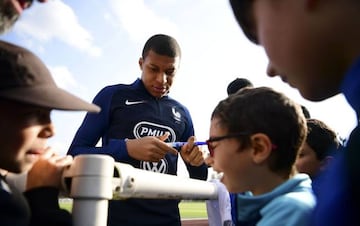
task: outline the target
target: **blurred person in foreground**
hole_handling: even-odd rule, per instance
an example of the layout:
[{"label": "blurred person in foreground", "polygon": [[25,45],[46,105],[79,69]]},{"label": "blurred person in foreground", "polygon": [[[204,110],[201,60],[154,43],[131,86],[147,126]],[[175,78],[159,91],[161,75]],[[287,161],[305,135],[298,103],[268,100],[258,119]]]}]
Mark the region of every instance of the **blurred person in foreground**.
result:
[{"label": "blurred person in foreground", "polygon": [[[59,208],[58,197],[63,169],[72,163],[72,156],[59,156],[52,148],[47,145],[47,140],[54,135],[55,131],[50,116],[51,109],[66,110],[83,110],[93,112],[99,112],[99,107],[86,102],[71,94],[57,87],[48,70],[41,60],[30,51],[21,47],[6,42],[0,41],[0,103],[1,107],[0,114],[0,166],[1,170],[0,181],[0,213],[1,225],[21,226],[34,225],[32,226],[56,225],[60,226],[72,225],[72,219],[70,213]],[[8,176],[25,172],[27,176],[24,187],[24,192],[20,191],[10,183]]]},{"label": "blurred person in foreground", "polygon": [[[356,0],[334,0],[324,1],[314,0],[296,1],[280,0],[276,1],[268,0],[229,0],[236,19],[249,40],[256,44],[263,46],[269,59],[267,72],[270,77],[280,76],[283,81],[298,89],[303,97],[312,101],[321,101],[342,93],[355,112],[358,118],[360,114],[360,31],[360,2]],[[351,133],[343,151],[338,153],[325,172],[324,180],[320,181],[319,188],[322,192],[317,197],[317,203],[312,220],[312,225],[360,225],[360,219],[358,215],[360,211],[360,166],[359,162],[360,156],[360,128],[358,124]]]}]

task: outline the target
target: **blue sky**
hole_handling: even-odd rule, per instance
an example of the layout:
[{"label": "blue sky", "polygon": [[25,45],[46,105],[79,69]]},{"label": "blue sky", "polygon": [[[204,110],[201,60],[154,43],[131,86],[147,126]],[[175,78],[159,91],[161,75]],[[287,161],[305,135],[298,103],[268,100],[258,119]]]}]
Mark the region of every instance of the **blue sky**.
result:
[{"label": "blue sky", "polygon": [[[347,137],[355,125],[356,121],[355,114],[341,95],[322,102],[315,103],[304,100],[297,91],[284,83],[278,78],[270,78],[265,75],[267,59],[262,48],[254,45],[247,40],[238,26],[231,11],[228,1],[210,0],[88,0],[50,0],[47,4],[34,3],[33,8],[25,12],[12,30],[1,38],[28,48],[37,54],[48,66],[59,86],[91,102],[98,91],[107,85],[133,82],[140,74],[138,62],[144,42],[153,34],[162,33],[171,35],[177,39],[182,49],[181,65],[170,94],[174,98],[186,105],[192,115],[198,141],[208,139],[210,115],[217,102],[226,97],[226,85],[237,77],[246,77],[257,86],[269,86],[286,94],[308,108],[313,117],[324,121],[337,131],[342,137]],[[85,114],[84,112],[71,112],[53,111],[52,118],[55,125],[57,134],[50,140],[50,144],[56,147],[60,153],[66,153],[68,147]]]}]

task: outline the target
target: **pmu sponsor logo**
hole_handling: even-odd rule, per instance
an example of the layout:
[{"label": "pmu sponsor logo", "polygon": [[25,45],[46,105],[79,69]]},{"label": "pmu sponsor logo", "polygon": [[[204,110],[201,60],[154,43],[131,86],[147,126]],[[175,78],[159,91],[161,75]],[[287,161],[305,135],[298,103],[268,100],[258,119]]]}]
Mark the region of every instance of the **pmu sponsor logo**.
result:
[{"label": "pmu sponsor logo", "polygon": [[160,173],[166,174],[168,170],[168,163],[166,159],[162,159],[158,162],[153,162],[141,161],[140,164],[140,168],[144,170]]},{"label": "pmu sponsor logo", "polygon": [[[166,142],[175,142],[176,138],[176,136],[174,130],[170,127],[149,122],[145,121],[143,121],[135,125],[134,130],[134,137],[139,138],[147,136],[161,136],[165,134],[165,132],[169,132],[170,134]],[[149,171],[161,173],[167,173],[168,171],[168,163],[166,159],[162,159],[158,162],[153,162],[141,161],[140,164],[140,168]]]},{"label": "pmu sponsor logo", "polygon": [[147,136],[161,136],[165,134],[165,132],[169,132],[170,134],[166,142],[175,142],[176,138],[176,136],[174,130],[170,127],[149,122],[143,121],[135,125],[133,132],[134,132],[134,136],[137,138],[139,138]]}]

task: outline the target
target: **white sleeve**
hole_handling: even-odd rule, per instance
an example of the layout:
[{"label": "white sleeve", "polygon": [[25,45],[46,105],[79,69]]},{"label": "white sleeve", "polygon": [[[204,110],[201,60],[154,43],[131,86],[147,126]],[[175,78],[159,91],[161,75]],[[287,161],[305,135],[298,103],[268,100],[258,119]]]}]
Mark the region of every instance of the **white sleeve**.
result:
[{"label": "white sleeve", "polygon": [[209,182],[216,184],[218,192],[218,199],[212,200],[206,200],[206,207],[207,209],[209,226],[229,225],[229,221],[231,222],[232,218],[231,217],[231,206],[229,193],[226,188],[224,184],[222,183],[217,179],[214,179]]}]

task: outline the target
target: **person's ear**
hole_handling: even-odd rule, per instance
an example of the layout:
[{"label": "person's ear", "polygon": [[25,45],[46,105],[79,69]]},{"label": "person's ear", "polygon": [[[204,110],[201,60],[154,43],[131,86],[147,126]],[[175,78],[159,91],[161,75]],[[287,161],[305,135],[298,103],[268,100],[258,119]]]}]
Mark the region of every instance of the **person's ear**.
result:
[{"label": "person's ear", "polygon": [[330,164],[333,159],[333,156],[327,156],[321,161],[320,166],[320,171],[322,171]]},{"label": "person's ear", "polygon": [[271,153],[272,149],[272,143],[269,137],[266,135],[262,133],[256,133],[251,136],[251,141],[253,150],[252,155],[253,161],[258,164],[260,164],[267,160]]},{"label": "person's ear", "polygon": [[144,58],[140,57],[138,62],[139,64],[140,70],[142,70],[143,60],[143,59]]}]

